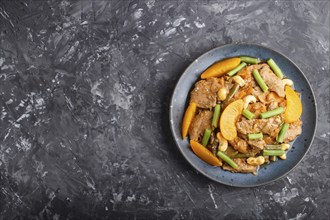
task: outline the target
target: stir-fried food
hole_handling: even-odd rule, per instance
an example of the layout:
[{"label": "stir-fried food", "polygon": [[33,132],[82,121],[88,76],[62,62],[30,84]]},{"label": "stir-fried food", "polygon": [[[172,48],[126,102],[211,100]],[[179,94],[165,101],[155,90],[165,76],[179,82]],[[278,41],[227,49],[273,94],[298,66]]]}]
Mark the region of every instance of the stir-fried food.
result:
[{"label": "stir-fried food", "polygon": [[285,77],[283,73],[272,58],[263,63],[257,58],[244,56],[225,59],[217,62],[206,69],[201,75],[201,80],[196,82],[190,94],[190,101],[183,118],[182,127],[182,138],[189,137],[192,150],[197,156],[210,165],[219,166],[224,170],[235,172],[257,174],[259,167],[275,161],[279,158],[285,160],[290,147],[290,143],[302,133],[302,122],[300,118],[302,111],[302,106],[299,95],[293,88],[293,81]]}]

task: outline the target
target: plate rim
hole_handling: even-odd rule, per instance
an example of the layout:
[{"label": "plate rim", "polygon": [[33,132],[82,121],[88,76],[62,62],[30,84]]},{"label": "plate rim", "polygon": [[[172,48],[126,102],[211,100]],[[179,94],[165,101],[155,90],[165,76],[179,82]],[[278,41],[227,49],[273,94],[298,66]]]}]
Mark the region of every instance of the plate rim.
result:
[{"label": "plate rim", "polygon": [[[205,52],[192,61],[185,69],[181,74],[175,85],[171,96],[169,108],[169,118],[171,133],[175,143],[181,154],[190,165],[196,170],[204,176],[218,183],[229,186],[234,187],[242,188],[251,187],[256,187],[264,185],[269,184],[276,181],[281,179],[286,176],[298,166],[305,157],[309,151],[314,141],[315,136],[318,124],[318,111],[317,104],[313,88],[310,83],[305,74],[292,60],[282,53],[267,46],[261,45],[262,44],[250,43],[239,42],[235,43],[226,44],[219,46]],[[310,88],[312,96],[314,101],[315,111],[315,124],[312,136],[311,141],[307,149],[302,156],[292,168],[281,175],[271,180],[266,181],[261,183],[251,184],[229,184],[225,182],[219,180],[213,177],[208,175],[191,161],[184,153],[177,141],[174,137],[176,136],[172,124],[173,117],[172,112],[174,96],[175,91],[178,87],[179,82],[183,79],[184,73],[198,60],[202,58],[212,52],[222,48],[236,46],[240,45],[245,46],[251,46],[260,47],[277,53],[292,63],[294,67],[298,69]]]}]

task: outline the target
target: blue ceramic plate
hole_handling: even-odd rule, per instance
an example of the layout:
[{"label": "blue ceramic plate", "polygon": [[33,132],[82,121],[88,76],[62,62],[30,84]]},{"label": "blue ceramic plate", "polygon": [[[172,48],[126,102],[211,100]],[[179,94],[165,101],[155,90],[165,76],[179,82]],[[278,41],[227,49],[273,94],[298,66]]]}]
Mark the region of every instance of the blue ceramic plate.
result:
[{"label": "blue ceramic plate", "polygon": [[[173,93],[170,105],[170,124],[173,136],[176,143],[183,156],[194,168],[207,177],[213,180],[223,184],[240,187],[248,187],[257,186],[269,183],[278,179],[284,176],[295,167],[297,166],[309,149],[313,140],[316,128],[317,117],[315,100],[313,92],[309,83],[302,72],[292,61],[282,54],[264,46],[251,44],[232,44],[216,48],[204,54],[194,61],[184,72],[177,83]],[[188,138],[182,140],[181,135],[181,123],[183,115],[187,106],[190,91],[196,81],[200,79],[200,74],[209,66],[215,62],[229,57],[244,56],[248,56],[257,57],[263,60],[273,58],[286,76],[294,81],[295,88],[301,95],[301,99],[303,107],[303,112],[301,118],[303,122],[302,133],[294,142],[291,148],[287,154],[287,159],[274,162],[260,168],[257,176],[250,174],[232,173],[207,164],[196,156],[192,151],[189,145]]]}]

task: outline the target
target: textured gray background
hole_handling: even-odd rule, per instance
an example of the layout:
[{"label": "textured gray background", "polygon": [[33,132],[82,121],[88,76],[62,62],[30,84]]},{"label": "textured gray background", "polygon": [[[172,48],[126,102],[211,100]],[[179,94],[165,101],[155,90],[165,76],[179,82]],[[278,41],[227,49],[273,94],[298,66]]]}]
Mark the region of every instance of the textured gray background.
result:
[{"label": "textured gray background", "polygon": [[[1,36],[0,57],[0,219],[86,219],[271,219],[329,219],[329,136],[329,104],[329,1],[208,1],[185,0],[177,1],[154,0],[138,1],[130,0],[94,1],[82,0],[64,1],[0,0]],[[271,184],[255,188],[232,188],[211,181],[195,171],[181,156],[172,139],[168,121],[168,104],[174,85],[185,68],[200,55],[214,47],[233,42],[246,42],[266,45],[287,55],[303,70],[311,83],[317,99],[319,121],[315,139],[309,152],[300,165],[286,177]]]}]

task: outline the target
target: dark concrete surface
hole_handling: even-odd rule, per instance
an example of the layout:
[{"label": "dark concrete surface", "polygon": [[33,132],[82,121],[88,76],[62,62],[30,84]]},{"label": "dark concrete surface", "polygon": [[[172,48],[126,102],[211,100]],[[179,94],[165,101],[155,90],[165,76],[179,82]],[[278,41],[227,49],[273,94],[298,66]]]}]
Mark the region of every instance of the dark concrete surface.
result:
[{"label": "dark concrete surface", "polygon": [[[330,135],[329,124],[330,107],[329,100],[329,1],[268,0],[246,1],[148,0],[144,1],[124,0],[58,0],[0,0],[0,7],[0,158],[0,219],[322,219],[329,219],[329,139]],[[284,178],[264,186],[253,188],[233,188],[213,182],[195,171],[180,154],[171,136],[168,120],[168,104],[174,85],[185,68],[201,54],[215,47],[234,42],[245,42],[265,45],[281,52],[291,58],[305,73],[313,88],[317,99],[319,121],[315,139],[310,151],[297,168]]]}]

